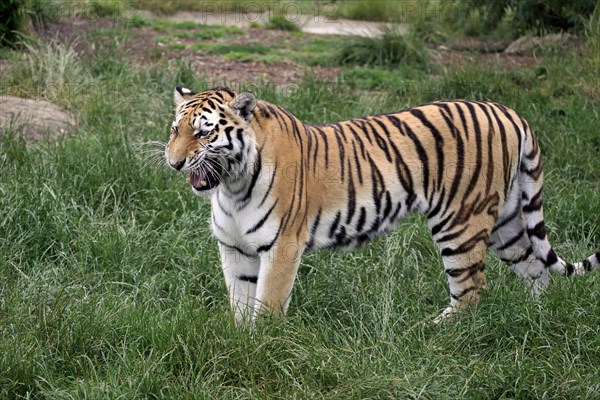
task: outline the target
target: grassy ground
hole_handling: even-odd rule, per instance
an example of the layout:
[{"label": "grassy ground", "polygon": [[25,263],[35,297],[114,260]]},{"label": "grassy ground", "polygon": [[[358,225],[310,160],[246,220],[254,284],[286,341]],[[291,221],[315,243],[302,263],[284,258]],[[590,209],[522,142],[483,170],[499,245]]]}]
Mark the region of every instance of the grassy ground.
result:
[{"label": "grassy ground", "polygon": [[[572,279],[556,279],[538,301],[531,298],[508,268],[491,256],[488,263],[489,288],[479,307],[454,322],[435,327],[431,320],[448,304],[448,291],[440,261],[421,217],[410,218],[389,236],[351,253],[314,252],[304,256],[288,317],[280,321],[263,321],[254,332],[235,328],[229,311],[215,243],[208,231],[209,205],[192,195],[182,177],[150,163],[141,142],[166,139],[172,118],[172,90],[175,85],[201,86],[207,78],[191,68],[184,53],[176,60],[140,64],[115,56],[123,41],[98,38],[92,55],[82,56],[68,48],[43,46],[27,55],[6,52],[2,58],[18,60],[0,79],[2,93],[16,92],[43,97],[54,87],[53,99],[79,115],[80,129],[76,136],[51,144],[42,142],[29,147],[11,130],[0,141],[0,398],[79,399],[155,398],[208,399],[323,399],[600,398],[600,273]],[[439,65],[429,72],[408,65],[392,69],[346,66],[334,83],[307,76],[296,91],[272,90],[272,85],[253,85],[258,96],[283,105],[306,122],[324,122],[397,109],[440,98],[490,99],[518,109],[537,131],[544,154],[546,174],[546,217],[551,242],[564,258],[575,261],[600,249],[600,177],[598,173],[600,93],[587,49],[574,48],[546,55],[541,61],[519,68],[495,68],[477,63]],[[335,42],[315,38],[315,51],[334,50]],[[216,30],[212,39],[233,33]],[[62,76],[61,91],[51,85]]]}]

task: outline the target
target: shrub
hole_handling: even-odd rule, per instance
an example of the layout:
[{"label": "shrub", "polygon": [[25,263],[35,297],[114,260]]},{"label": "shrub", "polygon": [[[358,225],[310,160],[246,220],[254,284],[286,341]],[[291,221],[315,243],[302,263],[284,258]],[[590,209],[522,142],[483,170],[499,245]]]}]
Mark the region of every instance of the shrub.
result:
[{"label": "shrub", "polygon": [[0,3],[0,47],[14,47],[19,39],[19,33],[22,29],[25,22],[26,14],[26,7],[25,0],[3,0]]},{"label": "shrub", "polygon": [[443,0],[446,13],[446,18],[450,18],[456,26],[471,30],[470,34],[488,33],[496,29],[506,17],[510,17],[514,36],[530,32],[538,34],[555,31],[582,30],[587,20],[593,13],[597,0],[573,0],[567,1],[557,0]]},{"label": "shrub", "polygon": [[358,20],[376,21],[399,22],[403,20],[402,9],[402,1],[376,0],[347,0],[339,2],[339,8],[337,8],[337,14],[343,18]]},{"label": "shrub", "polygon": [[273,15],[270,19],[266,25],[266,28],[269,29],[287,31],[299,31],[300,29],[298,25],[293,21],[289,19],[282,15]]},{"label": "shrub", "polygon": [[337,56],[337,62],[342,65],[349,64],[354,65],[390,67],[396,66],[401,64],[427,66],[427,54],[422,43],[413,37],[408,37],[402,34],[396,26],[388,26],[381,29],[381,34],[376,37],[358,37],[347,41],[340,50]]}]

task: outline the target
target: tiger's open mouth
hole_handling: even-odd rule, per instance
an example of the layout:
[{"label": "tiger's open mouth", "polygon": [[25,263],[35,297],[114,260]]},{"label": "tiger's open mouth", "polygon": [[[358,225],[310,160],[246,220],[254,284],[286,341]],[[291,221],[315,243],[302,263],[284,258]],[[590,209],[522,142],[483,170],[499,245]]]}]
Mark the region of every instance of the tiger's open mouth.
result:
[{"label": "tiger's open mouth", "polygon": [[220,169],[213,166],[211,171],[207,171],[204,169],[199,169],[191,171],[189,175],[187,180],[195,190],[200,191],[204,191],[209,190],[217,186],[220,182],[220,176],[221,172]]}]

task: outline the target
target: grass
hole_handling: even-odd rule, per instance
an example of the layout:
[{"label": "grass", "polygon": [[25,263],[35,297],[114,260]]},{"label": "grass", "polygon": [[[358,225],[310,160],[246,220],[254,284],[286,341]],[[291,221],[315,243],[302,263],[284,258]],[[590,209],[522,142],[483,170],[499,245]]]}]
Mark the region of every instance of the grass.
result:
[{"label": "grass", "polygon": [[423,44],[414,37],[408,37],[402,34],[398,28],[394,26],[385,26],[381,28],[381,34],[375,37],[355,37],[347,41],[339,50],[336,57],[338,63],[343,65],[348,64],[367,66],[390,67],[394,67],[400,65],[412,65],[425,66],[428,61],[428,56]]},{"label": "grass", "polygon": [[[172,119],[172,90],[176,84],[198,88],[206,78],[195,74],[184,57],[143,67],[110,56],[118,43],[98,41],[93,57],[82,59],[69,48],[43,44],[22,56],[15,68],[0,78],[0,96],[18,87],[22,93],[45,93],[57,80],[83,90],[57,90],[54,101],[79,113],[80,131],[73,137],[27,147],[14,130],[5,131],[0,146],[0,398],[66,399],[81,398],[318,399],[599,398],[600,383],[600,273],[572,279],[556,279],[538,301],[531,298],[510,269],[491,256],[488,262],[488,289],[480,306],[451,323],[435,326],[430,321],[447,305],[448,291],[440,261],[422,217],[411,217],[387,237],[350,253],[307,253],[302,262],[289,314],[283,321],[264,320],[254,332],[235,328],[229,311],[216,245],[209,228],[209,204],[194,197],[181,176],[151,164],[139,143],[166,139]],[[597,172],[600,99],[587,89],[594,77],[585,54],[575,48],[571,53],[549,56],[541,65],[512,71],[473,66],[433,74],[415,65],[400,68],[348,67],[335,85],[310,77],[301,83],[302,90],[287,94],[254,84],[257,96],[283,105],[307,123],[320,123],[398,109],[441,98],[454,97],[495,100],[517,109],[537,131],[545,158],[545,212],[550,239],[561,256],[573,261],[600,249],[600,177]],[[326,41],[310,45],[315,52],[328,49]]]},{"label": "grass", "polygon": [[297,23],[283,15],[273,15],[266,24],[266,28],[269,29],[287,31],[300,31],[300,28]]}]

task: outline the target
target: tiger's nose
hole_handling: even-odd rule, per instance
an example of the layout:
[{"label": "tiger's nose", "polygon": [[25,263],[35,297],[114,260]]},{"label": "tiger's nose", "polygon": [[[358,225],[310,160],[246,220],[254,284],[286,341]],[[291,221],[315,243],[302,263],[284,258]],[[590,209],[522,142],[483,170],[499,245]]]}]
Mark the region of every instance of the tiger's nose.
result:
[{"label": "tiger's nose", "polygon": [[178,171],[183,167],[186,161],[185,159],[181,160],[174,160],[170,159],[169,161],[169,165],[173,168]]}]

